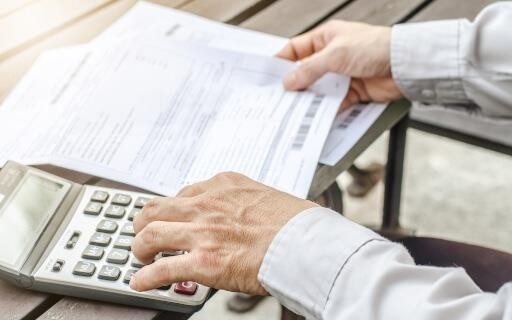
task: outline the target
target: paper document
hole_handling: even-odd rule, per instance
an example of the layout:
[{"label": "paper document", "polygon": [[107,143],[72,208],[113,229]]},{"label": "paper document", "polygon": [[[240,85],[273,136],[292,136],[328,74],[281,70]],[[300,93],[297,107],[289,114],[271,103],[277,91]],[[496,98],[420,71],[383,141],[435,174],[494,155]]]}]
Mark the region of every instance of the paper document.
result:
[{"label": "paper document", "polygon": [[371,126],[383,112],[388,104],[370,103],[371,104],[359,104],[341,113],[337,116],[326,141],[321,155],[320,162],[327,165],[334,166],[340,159],[343,155],[347,154],[350,150]]},{"label": "paper document", "polygon": [[86,46],[68,50],[63,49],[44,54],[0,108],[0,158],[2,162],[11,159],[25,163],[47,163],[138,186],[161,194],[172,195],[185,185],[209,178],[219,172],[230,170],[242,173],[254,179],[301,197],[307,196],[320,153],[341,100],[347,92],[348,78],[328,74],[306,92],[285,92],[281,83],[283,76],[294,67],[293,63],[273,58],[189,45],[182,42],[121,42],[117,45],[103,48]]},{"label": "paper document", "polygon": [[[287,43],[288,39],[245,29],[216,22],[181,11],[172,9],[147,2],[139,2],[128,12],[95,40],[95,44],[102,44],[129,39],[135,42],[142,39],[152,38],[164,42],[174,39],[199,42],[214,47],[230,50],[240,51],[255,54],[271,56],[276,54]],[[345,112],[337,118],[338,122],[349,116],[349,121],[344,123],[344,126],[334,125],[325,144],[319,162],[328,165],[334,165],[354,146],[385,109],[386,104],[370,104],[355,107],[353,112]]]}]

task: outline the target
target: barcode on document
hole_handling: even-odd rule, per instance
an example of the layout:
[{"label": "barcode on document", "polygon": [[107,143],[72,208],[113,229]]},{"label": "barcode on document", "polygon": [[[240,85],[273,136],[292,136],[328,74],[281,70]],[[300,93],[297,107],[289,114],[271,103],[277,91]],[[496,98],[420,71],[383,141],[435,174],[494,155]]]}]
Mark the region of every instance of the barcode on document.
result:
[{"label": "barcode on document", "polygon": [[366,105],[357,105],[351,110],[347,118],[345,118],[339,125],[338,123],[338,128],[347,128],[359,115],[363,110],[365,106]]},{"label": "barcode on document", "polygon": [[317,94],[313,99],[306,113],[295,137],[292,147],[294,149],[301,149],[303,146],[310,130],[314,119],[319,108],[325,96]]}]

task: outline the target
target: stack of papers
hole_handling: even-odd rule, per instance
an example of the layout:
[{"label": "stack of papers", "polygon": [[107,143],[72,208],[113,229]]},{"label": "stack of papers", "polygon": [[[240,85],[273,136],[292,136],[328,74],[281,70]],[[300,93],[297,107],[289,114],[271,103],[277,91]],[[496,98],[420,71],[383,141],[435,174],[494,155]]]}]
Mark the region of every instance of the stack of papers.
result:
[{"label": "stack of papers", "polygon": [[301,197],[306,197],[318,163],[334,164],[350,149],[384,110],[384,105],[358,106],[337,116],[337,110],[348,89],[349,78],[331,74],[326,75],[306,92],[286,92],[282,86],[282,78],[295,67],[294,63],[271,57],[286,43],[285,39],[228,26],[178,11],[141,1],[90,44],[45,52],[0,107],[0,164],[12,160],[28,164],[50,164],[129,184],[165,195],[173,195],[184,186],[208,178],[222,171],[236,171],[269,185]]}]

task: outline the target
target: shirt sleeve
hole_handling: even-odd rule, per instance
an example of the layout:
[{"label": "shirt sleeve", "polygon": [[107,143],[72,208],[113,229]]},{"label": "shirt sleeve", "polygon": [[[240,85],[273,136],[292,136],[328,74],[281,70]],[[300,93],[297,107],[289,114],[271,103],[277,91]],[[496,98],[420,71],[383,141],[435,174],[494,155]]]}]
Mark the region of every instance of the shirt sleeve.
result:
[{"label": "shirt sleeve", "polygon": [[289,309],[310,319],[363,320],[391,319],[395,320],[426,319],[512,319],[512,284],[507,284],[496,294],[482,292],[461,268],[441,268],[415,265],[407,250],[403,246],[388,241],[373,232],[346,219],[335,212],[324,208],[312,208],[300,213],[286,224],[271,243],[259,271],[258,278],[265,289]]},{"label": "shirt sleeve", "polygon": [[392,28],[391,43],[391,59],[392,75],[405,97],[409,99],[429,104],[444,105],[461,108],[493,118],[512,118],[512,31],[512,2],[499,2],[485,8],[473,22],[464,19],[418,23],[397,24]]}]

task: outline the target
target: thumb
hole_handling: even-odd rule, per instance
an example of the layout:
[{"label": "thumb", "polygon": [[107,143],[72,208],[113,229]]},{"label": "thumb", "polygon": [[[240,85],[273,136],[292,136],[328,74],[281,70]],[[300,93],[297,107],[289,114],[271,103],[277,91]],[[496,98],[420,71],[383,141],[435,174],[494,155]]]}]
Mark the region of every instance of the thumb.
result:
[{"label": "thumb", "polygon": [[330,66],[333,64],[328,60],[331,56],[329,48],[326,48],[318,52],[301,61],[296,69],[288,74],[284,79],[283,84],[286,90],[303,90],[310,86],[326,73],[330,71]]}]

